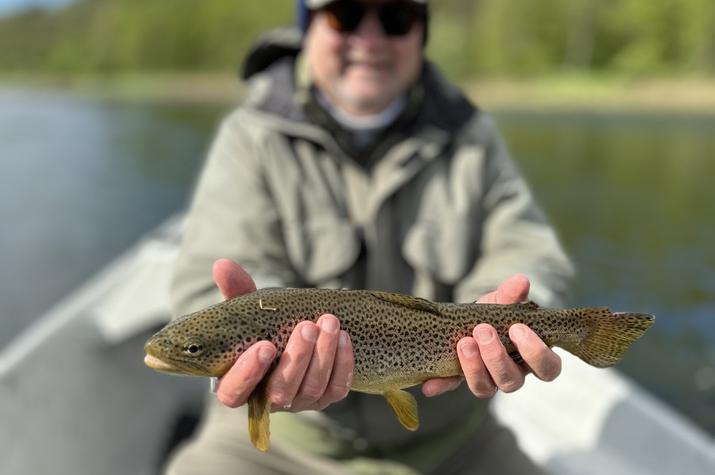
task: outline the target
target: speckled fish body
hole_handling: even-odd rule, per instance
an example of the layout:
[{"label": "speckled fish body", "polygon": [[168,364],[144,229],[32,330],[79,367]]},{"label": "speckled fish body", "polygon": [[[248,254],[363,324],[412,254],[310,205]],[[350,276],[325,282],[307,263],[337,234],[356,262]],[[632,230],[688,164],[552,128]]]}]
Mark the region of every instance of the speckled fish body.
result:
[{"label": "speckled fish body", "polygon": [[324,313],[336,315],[351,338],[355,360],[352,390],[386,396],[402,423],[412,430],[417,428],[416,406],[412,423],[398,412],[411,402],[396,400],[410,394],[401,390],[434,377],[447,377],[461,374],[456,349],[457,341],[470,334],[477,324],[486,323],[493,325],[510,354],[518,360],[518,354],[508,337],[508,328],[515,323],[527,324],[547,345],[562,347],[593,366],[602,367],[611,366],[620,360],[631,343],[641,336],[655,320],[651,315],[635,313],[612,313],[606,308],[589,308],[556,310],[540,308],[531,302],[510,305],[437,303],[406,295],[376,291],[315,289],[263,289],[210,307],[175,320],[154,335],[145,345],[147,365],[158,370],[176,373],[221,377],[247,348],[261,340],[272,341],[282,353],[293,328],[302,320],[316,321]]}]

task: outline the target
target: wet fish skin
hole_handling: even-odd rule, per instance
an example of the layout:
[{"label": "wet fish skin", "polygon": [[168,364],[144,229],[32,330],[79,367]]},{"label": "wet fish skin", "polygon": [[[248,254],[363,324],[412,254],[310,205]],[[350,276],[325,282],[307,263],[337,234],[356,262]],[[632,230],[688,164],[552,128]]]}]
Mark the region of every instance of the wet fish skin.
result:
[{"label": "wet fish skin", "polygon": [[[407,295],[376,291],[317,289],[264,289],[220,303],[177,319],[156,333],[145,345],[147,365],[157,370],[181,374],[221,377],[243,352],[258,341],[271,341],[281,354],[294,327],[303,320],[315,321],[325,313],[335,314],[351,338],[355,360],[352,390],[385,396],[403,425],[414,431],[418,426],[416,404],[410,394],[402,390],[431,378],[461,375],[456,346],[460,339],[471,334],[477,323],[488,323],[494,327],[508,352],[518,359],[518,353],[508,337],[508,328],[515,323],[524,323],[537,333],[548,346],[559,346],[597,367],[613,366],[621,359],[632,342],[641,336],[655,321],[652,315],[636,313],[611,313],[606,307],[556,310],[540,308],[531,302],[510,305],[437,303]],[[264,451],[268,445],[268,409],[265,388],[259,386],[249,402],[249,423],[253,443]]]}]

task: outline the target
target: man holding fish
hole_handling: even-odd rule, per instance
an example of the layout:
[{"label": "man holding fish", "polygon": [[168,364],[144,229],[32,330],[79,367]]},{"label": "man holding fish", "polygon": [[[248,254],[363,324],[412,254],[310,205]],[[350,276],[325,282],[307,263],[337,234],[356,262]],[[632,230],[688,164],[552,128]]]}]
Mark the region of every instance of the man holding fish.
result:
[{"label": "man holding fish", "polygon": [[[423,57],[428,34],[427,0],[300,0],[298,8],[302,39],[286,33],[269,36],[248,55],[243,72],[251,87],[244,103],[226,118],[213,145],[193,199],[172,288],[177,315],[265,287],[314,287],[372,289],[409,294],[437,301],[510,304],[530,299],[545,307],[562,305],[573,272],[554,232],[534,202],[526,184],[512,162],[490,116],[475,107]],[[171,458],[168,474],[271,473],[310,474],[540,473],[517,447],[514,437],[488,414],[485,401],[499,391],[510,392],[520,389],[528,372],[548,382],[560,373],[560,359],[526,325],[512,325],[508,334],[524,362],[517,365],[489,324],[479,325],[456,344],[463,377],[431,379],[411,392],[420,402],[420,431],[406,432],[394,419],[384,400],[349,391],[355,361],[350,334],[340,328],[340,315],[327,314],[295,326],[280,357],[270,341],[255,342],[224,375],[195,436]],[[271,451],[257,452],[246,437],[244,404],[270,369],[266,389],[273,409]]]}]

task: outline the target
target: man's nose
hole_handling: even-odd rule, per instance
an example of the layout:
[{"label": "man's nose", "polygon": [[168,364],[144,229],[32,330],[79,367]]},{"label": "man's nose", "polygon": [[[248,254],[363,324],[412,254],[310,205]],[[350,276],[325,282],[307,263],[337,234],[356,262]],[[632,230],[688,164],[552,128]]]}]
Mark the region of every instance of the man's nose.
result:
[{"label": "man's nose", "polygon": [[369,9],[361,21],[354,33],[354,37],[370,46],[377,46],[387,40],[387,37],[375,9]]}]

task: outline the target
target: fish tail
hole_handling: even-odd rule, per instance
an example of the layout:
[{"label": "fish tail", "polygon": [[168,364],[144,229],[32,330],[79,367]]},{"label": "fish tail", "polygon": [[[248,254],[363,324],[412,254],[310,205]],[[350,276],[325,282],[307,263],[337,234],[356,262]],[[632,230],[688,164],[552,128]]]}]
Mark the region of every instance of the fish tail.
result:
[{"label": "fish tail", "polygon": [[620,361],[632,343],[640,337],[655,322],[655,317],[649,314],[637,313],[611,312],[606,308],[588,308],[576,310],[576,314],[585,324],[585,336],[571,341],[556,344],[577,356],[590,365],[601,368],[612,366]]}]

